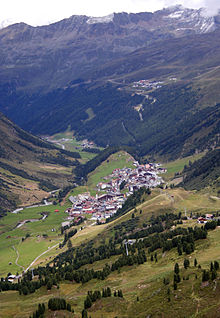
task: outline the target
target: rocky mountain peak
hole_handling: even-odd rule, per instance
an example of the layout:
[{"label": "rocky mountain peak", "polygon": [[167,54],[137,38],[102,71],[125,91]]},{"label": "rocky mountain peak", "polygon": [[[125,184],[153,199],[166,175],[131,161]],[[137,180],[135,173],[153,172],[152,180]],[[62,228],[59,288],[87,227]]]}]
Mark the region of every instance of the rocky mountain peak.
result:
[{"label": "rocky mountain peak", "polygon": [[[9,26],[0,30],[0,60],[1,64],[0,73],[0,79],[1,83],[8,83],[9,79],[15,79],[17,85],[33,90],[42,88],[48,90],[52,88],[63,87],[73,80],[83,76],[84,73],[92,70],[96,67],[112,60],[123,56],[145,46],[149,46],[156,42],[166,39],[178,38],[190,35],[212,32],[220,26],[218,17],[206,17],[201,10],[188,9],[181,6],[175,6],[154,12],[128,13],[124,12],[116,13],[103,17],[90,17],[83,15],[74,15],[67,19],[48,25],[37,27],[33,27],[24,23],[20,23]],[[54,81],[49,81],[52,75]]]}]

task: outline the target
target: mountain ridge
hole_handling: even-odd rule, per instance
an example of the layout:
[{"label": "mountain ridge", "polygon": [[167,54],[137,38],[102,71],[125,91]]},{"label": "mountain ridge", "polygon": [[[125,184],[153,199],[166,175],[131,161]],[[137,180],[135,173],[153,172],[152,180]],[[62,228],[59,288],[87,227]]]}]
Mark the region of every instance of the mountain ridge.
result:
[{"label": "mountain ridge", "polygon": [[[178,7],[157,11],[155,13],[147,12],[134,14],[122,13],[114,14],[113,18],[107,23],[86,23],[92,19],[86,16],[73,16],[69,18],[49,25],[37,27],[32,27],[24,23],[18,23],[0,30],[1,57],[0,78],[0,84],[8,83],[15,83],[16,88],[31,92],[38,91],[50,90],[54,88],[63,87],[69,82],[81,76],[82,72],[94,70],[94,68],[116,58],[118,58],[139,48],[163,39],[179,38],[185,35],[196,34],[210,32],[219,27],[219,23],[216,17],[204,17],[201,10],[183,9]],[[174,18],[176,13],[179,18]]]}]

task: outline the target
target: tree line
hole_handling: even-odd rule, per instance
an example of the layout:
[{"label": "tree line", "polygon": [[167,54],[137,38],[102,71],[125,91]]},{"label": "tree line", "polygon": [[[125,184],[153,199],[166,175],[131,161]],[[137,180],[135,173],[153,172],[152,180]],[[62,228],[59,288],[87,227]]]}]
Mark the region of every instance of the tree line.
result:
[{"label": "tree line", "polygon": [[[181,253],[190,254],[194,249],[196,240],[207,238],[207,231],[215,229],[219,222],[214,221],[206,223],[205,226],[192,228],[192,227],[185,228],[177,227],[174,229],[168,229],[175,218],[172,214],[167,213],[166,215],[161,215],[156,218],[152,217],[149,225],[155,232],[146,237],[146,233],[143,232],[144,237],[140,237],[134,241],[132,245],[128,244],[126,249],[123,242],[118,243],[118,239],[111,238],[108,244],[103,244],[98,247],[94,246],[94,240],[83,244],[77,248],[70,248],[56,257],[51,263],[44,267],[40,266],[34,269],[34,275],[38,276],[38,280],[32,280],[32,274],[29,270],[18,283],[12,284],[7,281],[7,279],[2,278],[0,284],[0,290],[18,290],[20,294],[26,295],[33,292],[42,286],[47,286],[48,289],[51,289],[53,285],[57,285],[64,280],[74,281],[84,283],[94,278],[104,280],[110,273],[120,269],[124,266],[132,266],[135,264],[142,264],[147,261],[145,250],[150,254],[160,248],[163,252],[175,248]],[[120,255],[118,259],[110,265],[106,265],[102,270],[94,271],[95,270],[79,269],[84,265],[89,264],[102,259],[107,259],[114,255]],[[160,233],[155,225],[163,226],[164,231]],[[182,216],[177,214],[176,219]],[[156,255],[154,260],[157,261]]]}]

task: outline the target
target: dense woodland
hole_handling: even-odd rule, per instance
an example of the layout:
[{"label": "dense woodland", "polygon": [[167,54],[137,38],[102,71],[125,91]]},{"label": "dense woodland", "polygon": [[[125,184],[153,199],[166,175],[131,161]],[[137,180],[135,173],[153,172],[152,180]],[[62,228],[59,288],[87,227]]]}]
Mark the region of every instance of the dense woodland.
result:
[{"label": "dense woodland", "polygon": [[[16,108],[25,110],[26,119],[24,123],[21,117],[18,121],[22,127],[36,134],[53,134],[59,131],[65,131],[68,125],[77,133],[79,137],[84,137],[94,141],[97,144],[104,147],[108,146],[125,145],[134,147],[139,156],[159,154],[171,158],[177,158],[183,154],[186,156],[194,153],[196,149],[203,150],[212,147],[213,144],[219,144],[219,140],[216,137],[220,129],[219,114],[219,105],[212,106],[201,109],[197,108],[195,113],[195,107],[200,97],[200,91],[192,89],[190,85],[180,84],[172,84],[163,87],[150,94],[151,99],[135,94],[134,95],[109,83],[103,86],[94,88],[93,86],[82,84],[76,87],[63,90],[59,89],[38,98],[33,97],[31,101],[32,107],[25,108],[24,97],[18,98],[18,104],[22,103]],[[134,110],[134,106],[142,104],[142,113],[143,121],[141,121],[138,112]],[[87,111],[91,104],[94,117],[88,118]],[[194,134],[199,135],[193,142],[188,142]],[[198,134],[204,127],[207,131],[207,134]],[[45,103],[47,106],[47,117],[45,117]],[[13,111],[13,114],[8,114],[14,118],[16,115]]]}]

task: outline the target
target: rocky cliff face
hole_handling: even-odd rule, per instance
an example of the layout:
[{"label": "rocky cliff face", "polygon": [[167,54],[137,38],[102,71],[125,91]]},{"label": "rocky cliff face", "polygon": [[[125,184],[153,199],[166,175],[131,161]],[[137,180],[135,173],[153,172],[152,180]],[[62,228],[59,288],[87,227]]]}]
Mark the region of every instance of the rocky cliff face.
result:
[{"label": "rocky cliff face", "polygon": [[47,26],[33,27],[23,23],[15,24],[0,30],[0,84],[9,83],[20,89],[31,92],[42,91],[48,91],[54,88],[63,87],[70,81],[83,76],[89,71],[93,70],[97,67],[116,58],[121,57],[137,49],[151,44],[163,39],[167,39],[194,34],[210,32],[218,28],[218,19],[211,17],[208,18],[203,15],[201,10],[184,9],[181,5],[153,13],[143,12],[145,13],[131,14],[123,13],[115,14],[102,18],[93,18],[85,16],[74,16],[56,23]]}]

